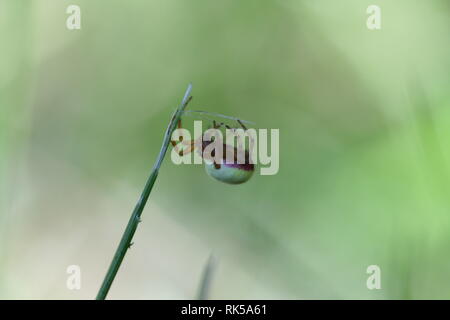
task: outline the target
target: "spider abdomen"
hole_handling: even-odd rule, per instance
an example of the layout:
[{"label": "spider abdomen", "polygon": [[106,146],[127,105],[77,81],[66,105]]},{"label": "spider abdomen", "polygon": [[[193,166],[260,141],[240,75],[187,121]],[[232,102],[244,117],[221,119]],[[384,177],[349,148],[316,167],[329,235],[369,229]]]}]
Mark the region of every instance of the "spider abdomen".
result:
[{"label": "spider abdomen", "polygon": [[213,163],[209,163],[205,162],[205,169],[208,175],[222,182],[230,184],[239,184],[243,183],[247,181],[252,177],[254,170],[254,164],[244,163],[246,164],[230,163],[221,163],[220,166],[217,166]]}]

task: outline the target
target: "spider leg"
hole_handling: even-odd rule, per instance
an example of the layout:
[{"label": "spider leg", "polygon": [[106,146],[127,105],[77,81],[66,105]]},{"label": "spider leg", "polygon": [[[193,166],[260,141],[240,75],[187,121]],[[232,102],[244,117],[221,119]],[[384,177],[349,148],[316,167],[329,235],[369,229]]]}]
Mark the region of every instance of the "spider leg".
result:
[{"label": "spider leg", "polygon": [[192,152],[195,148],[193,146],[189,146],[188,148],[181,150],[178,152],[179,156],[183,156],[188,154]]},{"label": "spider leg", "polygon": [[186,155],[190,153],[194,150],[196,146],[195,145],[195,140],[190,140],[192,141],[185,141],[181,143],[187,145],[187,148],[180,150],[178,150],[178,146],[174,147],[175,151],[178,152],[179,155],[182,156]]},{"label": "spider leg", "polygon": [[218,129],[224,125],[224,123],[217,123],[214,119],[213,121],[213,127],[214,129]]},{"label": "spider leg", "polygon": [[[177,128],[179,129],[183,127],[182,126],[181,119],[180,119],[177,124]],[[180,134],[179,141],[182,142],[184,137],[181,135]]]},{"label": "spider leg", "polygon": [[[177,129],[181,129],[182,128],[181,119],[180,119],[177,124]],[[177,144],[177,142],[173,140],[170,141],[173,147],[175,147]],[[182,142],[184,137],[181,134],[179,137],[179,142]]]},{"label": "spider leg", "polygon": [[246,126],[243,124],[241,120],[237,119],[237,121],[244,130],[247,130]]},{"label": "spider leg", "polygon": [[213,121],[213,127],[214,129],[218,129],[222,127],[223,126],[224,126],[228,129],[232,129],[231,127],[223,122],[221,122],[219,123],[214,120]]}]

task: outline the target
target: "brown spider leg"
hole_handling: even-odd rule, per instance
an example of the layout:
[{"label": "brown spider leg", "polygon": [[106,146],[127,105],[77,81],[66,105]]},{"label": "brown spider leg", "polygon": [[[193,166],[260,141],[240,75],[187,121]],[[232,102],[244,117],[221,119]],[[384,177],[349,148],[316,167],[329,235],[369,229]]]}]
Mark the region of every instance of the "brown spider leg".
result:
[{"label": "brown spider leg", "polygon": [[[246,152],[246,157],[245,159],[246,163],[250,163],[250,151],[247,151]],[[241,120],[237,119],[236,119],[237,121],[244,130],[246,131],[248,130],[246,126],[243,124]],[[250,146],[254,147],[253,142],[254,144],[254,140],[252,137],[248,137],[250,138],[249,146]],[[237,162],[237,149],[235,149],[234,156],[234,161]],[[230,129],[234,132],[237,128],[232,128]],[[248,159],[247,156],[247,152],[248,152]]]},{"label": "brown spider leg", "polygon": [[[217,124],[217,123],[214,119],[213,122],[213,128],[216,129],[220,128],[223,124],[224,123]],[[213,159],[213,162],[215,169],[219,169],[221,168],[221,164],[216,163]],[[204,158],[203,153],[203,147],[200,148],[201,152],[201,157]],[[214,155],[212,154],[210,155],[214,157]],[[194,147],[195,149],[195,146]]]},{"label": "brown spider leg", "polygon": [[179,155],[182,156],[186,155],[190,153],[194,150],[195,150],[195,140],[192,140],[188,141],[183,141],[182,144],[184,144],[188,146],[187,148],[182,150],[178,150],[178,145],[175,147],[174,148],[176,152],[178,152]]},{"label": "brown spider leg", "polygon": [[[177,124],[177,129],[181,129],[182,127],[181,123],[181,119],[180,119]],[[173,147],[176,147],[177,143],[176,141],[172,140],[170,141]],[[183,142],[183,138],[185,138],[181,135],[180,134],[179,141],[179,142]]]},{"label": "brown spider leg", "polygon": [[237,121],[241,126],[244,130],[247,130],[246,126],[240,121],[242,120],[237,119]]},{"label": "brown spider leg", "polygon": [[223,126],[228,129],[233,129],[231,127],[223,122],[221,122],[221,124],[220,122],[216,128],[219,128]]},{"label": "brown spider leg", "polygon": [[178,156],[183,156],[188,154],[192,152],[195,148],[194,146],[189,146],[188,148],[181,150],[180,150],[178,154],[180,155]]},{"label": "brown spider leg", "polygon": [[[178,129],[182,128],[181,119],[178,121],[177,127]],[[180,134],[179,141],[182,142],[184,137],[181,135]]]},{"label": "brown spider leg", "polygon": [[[213,166],[214,164],[215,169],[219,169],[221,168],[221,164],[217,163],[214,158],[213,162]],[[211,156],[214,157],[215,150],[214,150],[211,152]]]},{"label": "brown spider leg", "polygon": [[[213,127],[214,129],[218,129],[222,127],[223,126],[224,126],[228,129],[233,129],[230,126],[222,122],[221,123],[217,123],[214,119],[213,121]],[[221,165],[214,162],[214,165],[216,169],[220,169]]]},{"label": "brown spider leg", "polygon": [[230,126],[222,122],[221,123],[217,123],[214,119],[213,122],[213,128],[215,129],[222,128],[220,127],[224,126],[228,129],[233,129]]},{"label": "brown spider leg", "polygon": [[[214,119],[213,121],[213,125],[212,129],[218,129],[224,124],[222,123],[217,123]],[[208,129],[211,129],[211,126],[209,126]],[[216,140],[215,139],[215,136],[214,139],[212,141]]]}]

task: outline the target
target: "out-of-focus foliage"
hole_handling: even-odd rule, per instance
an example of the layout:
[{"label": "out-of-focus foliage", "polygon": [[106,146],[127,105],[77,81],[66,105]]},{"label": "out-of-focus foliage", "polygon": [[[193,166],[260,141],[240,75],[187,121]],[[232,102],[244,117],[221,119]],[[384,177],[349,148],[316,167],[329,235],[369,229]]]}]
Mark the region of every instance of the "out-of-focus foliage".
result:
[{"label": "out-of-focus foliage", "polygon": [[[450,298],[449,279],[450,149],[450,85],[449,1],[387,0],[304,1],[294,0],[199,1],[161,0],[100,1],[6,0],[0,1],[0,125],[0,298],[94,298],[136,200],[158,153],[164,130],[189,81],[194,83],[194,99],[189,108],[223,113],[254,121],[259,128],[280,128],[280,172],[274,176],[256,176],[241,186],[222,185],[208,177],[201,166],[174,166],[167,157],[134,240],[110,293],[110,298],[194,298],[203,266],[211,251],[219,258],[212,282],[211,298],[371,298]],[[65,27],[67,5],[79,4],[82,16],[82,30],[70,31]],[[366,28],[366,8],[375,3],[382,9],[382,29],[374,32]],[[81,265],[82,289],[76,292],[66,289],[67,265]],[[382,268],[382,290],[368,290],[366,268],[374,264]]]}]

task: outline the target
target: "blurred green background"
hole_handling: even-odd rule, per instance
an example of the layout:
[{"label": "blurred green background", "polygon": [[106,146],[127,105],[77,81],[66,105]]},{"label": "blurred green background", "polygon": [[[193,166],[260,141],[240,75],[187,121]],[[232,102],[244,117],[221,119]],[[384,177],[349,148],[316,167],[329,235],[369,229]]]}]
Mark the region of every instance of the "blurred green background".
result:
[{"label": "blurred green background", "polygon": [[[218,258],[210,290],[211,299],[411,299],[450,299],[450,173],[450,73],[450,4],[448,0],[342,0],[248,0],[242,1],[120,0],[0,0],[0,299],[94,299],[130,215],[158,153],[165,128],[188,83],[192,81],[194,99],[189,108],[223,113],[256,122],[259,128],[280,128],[280,172],[273,176],[255,175],[249,182],[239,186],[224,185],[208,177],[201,166],[176,166],[166,158],[129,252],[109,293],[111,299],[194,299],[203,268],[211,252]],[[66,7],[72,3],[81,6],[81,30],[66,29]],[[81,266],[81,290],[66,289],[66,267],[73,264]],[[382,14],[381,30],[367,30],[368,5],[380,5]],[[374,264],[380,266],[382,290],[367,290],[367,267]]]}]

